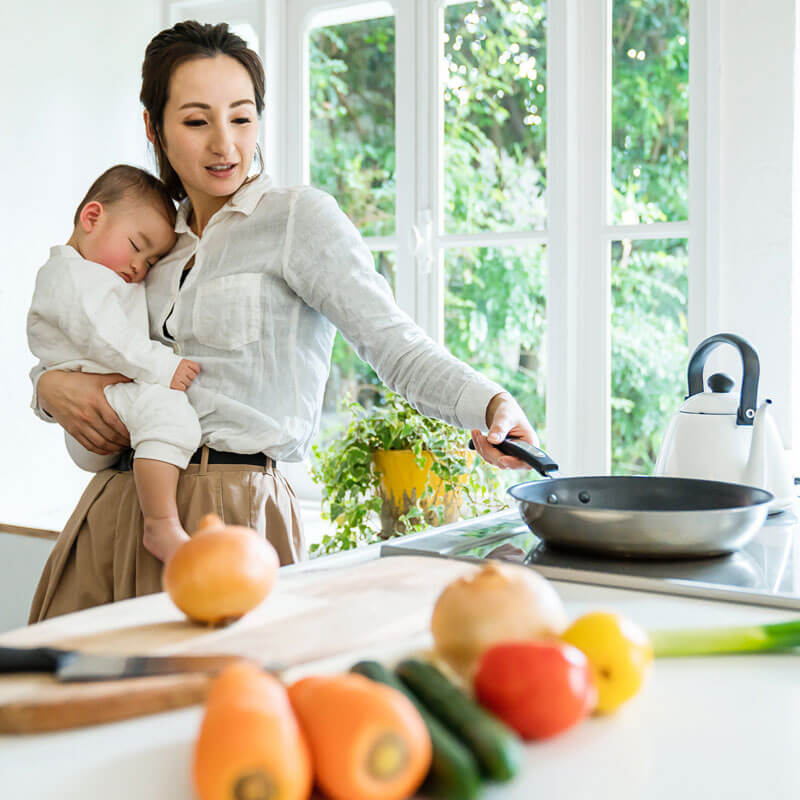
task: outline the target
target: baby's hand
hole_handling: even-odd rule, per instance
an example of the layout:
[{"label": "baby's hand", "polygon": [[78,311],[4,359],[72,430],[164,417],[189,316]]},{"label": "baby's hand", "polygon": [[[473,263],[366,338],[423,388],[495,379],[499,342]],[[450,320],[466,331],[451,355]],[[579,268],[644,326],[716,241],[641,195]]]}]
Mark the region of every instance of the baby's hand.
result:
[{"label": "baby's hand", "polygon": [[182,359],[179,364],[174,374],[170,384],[170,388],[175,390],[186,391],[196,377],[200,370],[200,366],[196,362],[186,359]]}]

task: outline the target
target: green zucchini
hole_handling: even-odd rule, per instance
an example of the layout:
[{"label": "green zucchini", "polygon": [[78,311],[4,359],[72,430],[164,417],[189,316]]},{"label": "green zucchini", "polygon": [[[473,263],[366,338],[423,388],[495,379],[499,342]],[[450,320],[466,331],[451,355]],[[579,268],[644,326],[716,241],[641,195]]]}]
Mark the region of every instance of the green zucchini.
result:
[{"label": "green zucchini", "polygon": [[351,671],[365,676],[370,679],[390,686],[402,692],[412,701],[419,711],[428,729],[433,747],[433,758],[430,772],[425,785],[425,793],[449,800],[472,800],[480,795],[481,783],[478,765],[470,750],[451,733],[389,669],[374,661],[361,661],[351,667]]},{"label": "green zucchini", "polygon": [[395,671],[400,678],[433,714],[465,743],[477,759],[484,772],[493,780],[506,781],[514,777],[521,767],[524,752],[521,740],[514,732],[498,719],[482,708],[451,682],[434,665],[414,659],[407,659],[399,663]]}]

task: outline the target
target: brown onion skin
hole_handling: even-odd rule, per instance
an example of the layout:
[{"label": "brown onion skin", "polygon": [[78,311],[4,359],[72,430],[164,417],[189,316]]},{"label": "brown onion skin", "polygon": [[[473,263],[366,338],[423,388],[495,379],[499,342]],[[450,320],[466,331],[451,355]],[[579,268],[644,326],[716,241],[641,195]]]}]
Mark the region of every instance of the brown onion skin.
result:
[{"label": "brown onion skin", "polygon": [[197,531],[192,538],[181,546],[165,566],[162,578],[163,587],[178,608],[194,621],[212,625],[218,625],[238,619],[261,603],[269,594],[278,576],[279,560],[274,547],[252,529],[241,526],[225,525],[216,515],[207,515],[200,521]]},{"label": "brown onion skin", "polygon": [[485,650],[500,641],[556,638],[567,627],[568,619],[561,601],[552,585],[544,578],[526,567],[489,561],[480,570],[452,581],[442,592],[436,602],[431,619],[431,630],[434,640],[435,653],[466,683],[470,684],[479,659]]}]

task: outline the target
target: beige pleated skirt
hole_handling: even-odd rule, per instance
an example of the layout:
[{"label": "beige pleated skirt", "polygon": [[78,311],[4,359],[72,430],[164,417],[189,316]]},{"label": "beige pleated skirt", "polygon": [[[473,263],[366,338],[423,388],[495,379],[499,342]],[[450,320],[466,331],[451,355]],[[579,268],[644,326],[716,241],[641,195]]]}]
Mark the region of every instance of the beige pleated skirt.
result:
[{"label": "beige pleated skirt", "polygon": [[[77,506],[57,540],[42,573],[32,604],[29,623],[103,604],[161,591],[162,562],[143,547],[143,521],[131,471],[108,469],[96,474],[86,488]],[[276,549],[282,566],[307,558],[298,503],[290,486],[282,474],[270,465],[265,467],[206,463],[205,455],[201,464],[190,464],[178,479],[177,502],[180,517],[187,532],[192,533],[203,514],[216,513],[227,523],[248,526],[267,538]]]}]

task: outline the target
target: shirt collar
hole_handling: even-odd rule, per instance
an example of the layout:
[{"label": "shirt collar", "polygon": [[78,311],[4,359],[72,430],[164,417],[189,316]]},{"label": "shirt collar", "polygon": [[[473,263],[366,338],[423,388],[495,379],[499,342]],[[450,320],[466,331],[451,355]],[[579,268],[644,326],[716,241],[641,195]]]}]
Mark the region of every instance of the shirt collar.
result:
[{"label": "shirt collar", "polygon": [[[257,177],[242,185],[218,212],[214,215],[236,211],[249,216],[254,210],[265,193],[272,187],[273,183],[269,175],[263,173]],[[175,232],[179,234],[191,231],[187,220],[192,206],[187,196],[179,205],[175,227]]]},{"label": "shirt collar", "polygon": [[53,257],[58,256],[76,258],[82,258],[79,252],[71,245],[55,245],[50,247],[50,256]]}]

